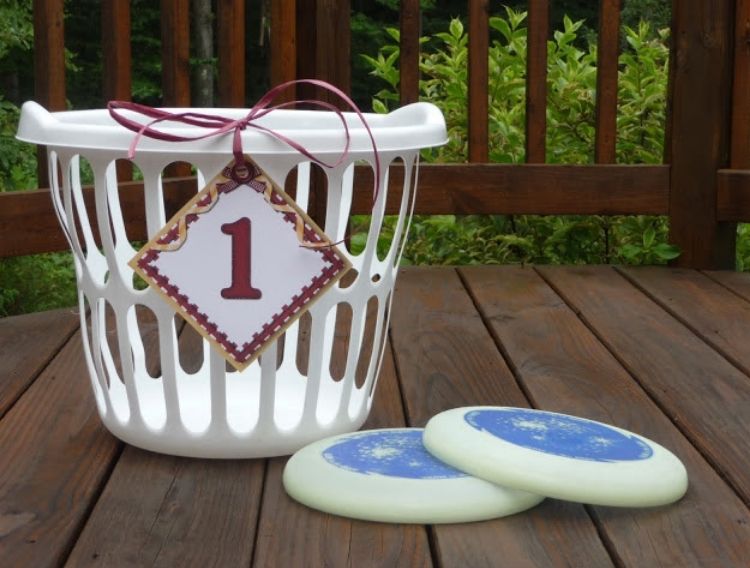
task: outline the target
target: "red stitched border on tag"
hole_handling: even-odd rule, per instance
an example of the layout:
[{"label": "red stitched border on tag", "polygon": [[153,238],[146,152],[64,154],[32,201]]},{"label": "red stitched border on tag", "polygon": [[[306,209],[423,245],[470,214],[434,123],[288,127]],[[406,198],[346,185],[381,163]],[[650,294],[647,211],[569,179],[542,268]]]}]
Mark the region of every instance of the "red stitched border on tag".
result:
[{"label": "red stitched border on tag", "polygon": [[[329,266],[324,267],[318,275],[314,276],[308,285],[302,287],[301,293],[292,297],[292,302],[286,305],[265,324],[259,333],[253,334],[251,341],[244,343],[241,347],[227,338],[226,334],[219,331],[216,324],[181,292],[178,286],[171,283],[168,277],[160,273],[156,267],[151,264],[159,258],[160,251],[150,250],[138,260],[138,266],[171,298],[178,303],[183,311],[195,321],[237,361],[244,362],[251,358],[271,337],[303,308],[345,265],[339,256],[334,253],[332,248],[318,248],[313,250],[322,255]],[[307,242],[321,242],[321,237],[305,222],[303,233]],[[164,245],[178,238],[178,225],[176,224],[157,242]],[[217,184],[218,193],[229,193],[241,185],[231,180],[223,184]],[[296,225],[296,215],[274,211],[282,215],[289,224]],[[198,219],[199,215],[188,213],[185,218],[187,227]],[[246,184],[257,192],[265,189],[265,184],[254,184],[253,180]],[[196,204],[203,207],[210,202],[210,194]],[[272,198],[277,196],[274,188]]]}]

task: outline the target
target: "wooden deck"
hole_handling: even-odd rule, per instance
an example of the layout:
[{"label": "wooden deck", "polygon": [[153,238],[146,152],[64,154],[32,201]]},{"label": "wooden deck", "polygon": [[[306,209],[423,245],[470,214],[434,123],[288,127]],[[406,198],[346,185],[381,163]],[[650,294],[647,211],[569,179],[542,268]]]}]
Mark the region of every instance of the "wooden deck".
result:
[{"label": "wooden deck", "polygon": [[99,424],[72,309],[0,319],[0,567],[79,566],[354,566],[426,566],[743,567],[750,559],[750,275],[657,268],[619,269],[604,267],[481,267],[406,269],[400,277],[393,307],[390,343],[368,427],[423,425],[430,416],[449,407],[474,404],[529,406],[581,415],[640,432],[673,450],[685,463],[691,480],[687,496],[676,505],[654,509],[614,509],[548,500],[529,512],[494,521],[462,525],[402,526],[351,521],[311,511],[287,499],[280,481],[285,460],[207,461],[160,456],[121,444]]}]

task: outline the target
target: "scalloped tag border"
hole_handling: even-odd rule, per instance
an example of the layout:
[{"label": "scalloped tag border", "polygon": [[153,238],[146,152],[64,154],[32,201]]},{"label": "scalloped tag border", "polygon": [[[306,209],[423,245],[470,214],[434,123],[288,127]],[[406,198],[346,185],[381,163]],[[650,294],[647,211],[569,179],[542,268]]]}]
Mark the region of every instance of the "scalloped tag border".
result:
[{"label": "scalloped tag border", "polygon": [[239,346],[230,341],[208,316],[151,264],[159,254],[178,249],[188,236],[190,224],[212,209],[221,196],[242,186],[249,186],[257,192],[263,191],[269,206],[291,224],[301,240],[313,245],[332,242],[318,226],[279,185],[274,182],[250,157],[244,156],[249,165],[254,168],[257,174],[240,183],[231,178],[235,163],[234,159],[171,218],[138,252],[129,262],[129,266],[202,336],[238,371],[242,371],[255,361],[284,331],[301,317],[320,297],[340,280],[353,266],[335,245],[316,248],[327,260],[326,267],[286,305],[267,322],[251,341]]}]

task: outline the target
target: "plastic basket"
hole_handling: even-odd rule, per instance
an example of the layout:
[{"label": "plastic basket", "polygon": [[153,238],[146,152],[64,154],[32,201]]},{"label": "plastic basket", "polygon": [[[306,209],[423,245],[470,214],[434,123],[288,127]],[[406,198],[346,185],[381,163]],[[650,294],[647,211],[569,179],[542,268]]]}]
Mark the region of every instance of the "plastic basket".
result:
[{"label": "plastic basket", "polygon": [[[381,182],[363,252],[355,255],[345,251],[357,273],[354,280],[342,281],[320,298],[303,318],[242,373],[227,370],[224,359],[203,340],[203,361],[199,368],[186,371],[180,361],[179,326],[173,309],[151,289],[137,290],[128,262],[135,252],[123,218],[121,204],[127,192],[118,186],[116,160],[125,158],[133,134],[116,124],[105,110],[50,113],[34,102],[24,104],[17,138],[47,146],[52,201],[75,256],[84,352],[99,413],[106,427],[116,436],[131,444],[157,452],[194,457],[241,458],[288,454],[314,440],[360,428],[369,413],[384,348],[391,294],[415,195],[419,149],[444,144],[447,135],[442,114],[433,104],[415,103],[385,115],[366,115],[379,149]],[[198,141],[173,143],[143,138],[133,161],[143,175],[144,218],[149,237],[155,234],[166,222],[162,177],[165,167],[176,161],[190,162],[197,170],[199,187],[231,160],[231,135]],[[363,171],[353,165],[363,160],[375,167],[370,139],[356,115],[344,114],[351,132],[351,149],[344,163],[327,172],[326,232],[335,242],[344,238],[350,214],[355,177]],[[330,112],[283,110],[266,115],[260,122],[301,143],[314,154],[332,162],[340,153],[344,138],[339,117]],[[243,149],[280,185],[296,169],[296,200],[307,210],[312,164],[290,147],[252,128],[242,133]],[[403,162],[403,190],[391,245],[384,257],[376,249],[383,228],[390,165],[399,160]],[[90,164],[94,180],[94,203],[87,204],[81,182],[81,157]],[[233,118],[244,116],[242,109],[223,109],[210,112]],[[201,134],[193,127],[173,126],[184,135]],[[159,361],[147,361],[149,350],[158,353]],[[342,377],[332,371],[334,353]],[[302,345],[306,353],[306,365],[299,365]],[[159,368],[158,377],[148,374]]]}]

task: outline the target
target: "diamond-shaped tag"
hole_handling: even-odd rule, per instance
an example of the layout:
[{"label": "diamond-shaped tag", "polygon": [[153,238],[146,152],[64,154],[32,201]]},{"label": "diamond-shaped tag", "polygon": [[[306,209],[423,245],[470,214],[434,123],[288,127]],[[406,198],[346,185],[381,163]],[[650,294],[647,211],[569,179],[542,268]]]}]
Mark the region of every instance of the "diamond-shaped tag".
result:
[{"label": "diamond-shaped tag", "polygon": [[255,360],[268,345],[307,310],[318,297],[338,281],[351,266],[349,262],[314,222],[250,158],[237,168],[233,161],[174,216],[130,261],[130,266],[165,299],[238,370],[242,370]]}]

